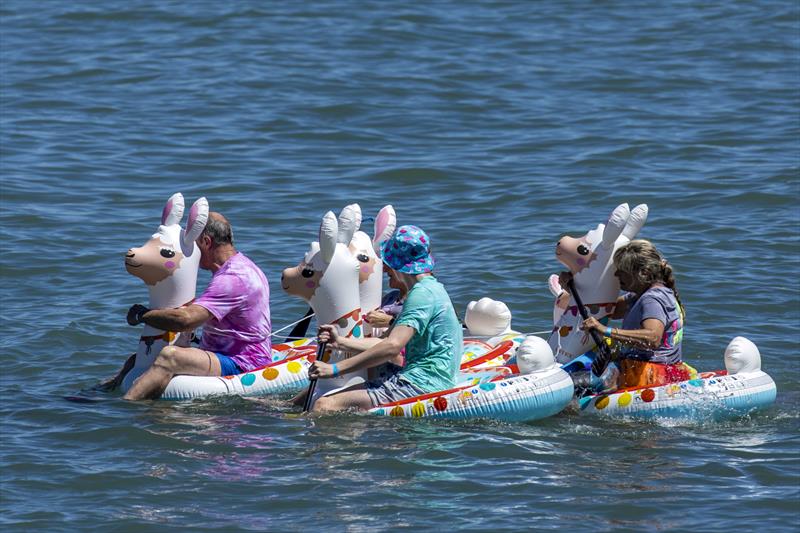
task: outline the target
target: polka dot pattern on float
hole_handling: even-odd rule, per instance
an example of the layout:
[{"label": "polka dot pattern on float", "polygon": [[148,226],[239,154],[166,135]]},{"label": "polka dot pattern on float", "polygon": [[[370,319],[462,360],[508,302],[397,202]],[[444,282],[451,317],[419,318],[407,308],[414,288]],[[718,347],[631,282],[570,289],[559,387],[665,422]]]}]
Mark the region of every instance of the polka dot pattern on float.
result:
[{"label": "polka dot pattern on float", "polygon": [[623,407],[624,407],[630,404],[632,400],[632,397],[630,393],[625,392],[619,396],[617,402],[618,406]]},{"label": "polka dot pattern on float", "polygon": [[395,406],[390,412],[390,416],[397,417],[403,417],[405,413],[404,412],[403,408],[400,406]]},{"label": "polka dot pattern on float", "polygon": [[246,373],[248,374],[243,375],[240,380],[241,382],[244,386],[248,386],[252,385],[255,381],[256,380],[256,376],[255,375],[251,373]]},{"label": "polka dot pattern on float", "polygon": [[643,401],[648,402],[652,402],[655,398],[655,391],[652,389],[645,389],[645,390],[641,392],[641,397]]},{"label": "polka dot pattern on float", "polygon": [[601,410],[607,407],[608,406],[610,401],[608,396],[604,396],[604,397],[598,399],[595,404],[596,409]]},{"label": "polka dot pattern on float", "polygon": [[303,368],[301,364],[299,362],[295,361],[290,361],[286,366],[287,370],[291,373],[295,374],[299,373],[302,369]]},{"label": "polka dot pattern on float", "polygon": [[275,379],[279,376],[279,371],[275,368],[272,367],[265,369],[262,373],[263,378],[269,381],[271,381]]},{"label": "polka dot pattern on float", "polygon": [[434,400],[433,404],[435,409],[439,411],[443,411],[446,410],[448,403],[446,398],[444,397],[439,397]]},{"label": "polka dot pattern on float", "polygon": [[424,404],[420,401],[416,401],[411,408],[411,413],[413,417],[420,417],[424,416],[426,410]]}]

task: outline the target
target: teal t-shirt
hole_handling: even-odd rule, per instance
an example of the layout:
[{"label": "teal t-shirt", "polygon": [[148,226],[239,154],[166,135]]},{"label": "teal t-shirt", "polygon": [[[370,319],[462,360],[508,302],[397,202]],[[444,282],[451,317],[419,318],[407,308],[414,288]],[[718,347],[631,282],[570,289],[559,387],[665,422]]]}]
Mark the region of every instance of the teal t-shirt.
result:
[{"label": "teal t-shirt", "polygon": [[406,346],[406,365],[399,375],[427,392],[433,392],[454,387],[463,348],[462,328],[449,297],[443,285],[432,276],[427,276],[413,286],[408,295],[395,324],[413,327],[416,332]]}]

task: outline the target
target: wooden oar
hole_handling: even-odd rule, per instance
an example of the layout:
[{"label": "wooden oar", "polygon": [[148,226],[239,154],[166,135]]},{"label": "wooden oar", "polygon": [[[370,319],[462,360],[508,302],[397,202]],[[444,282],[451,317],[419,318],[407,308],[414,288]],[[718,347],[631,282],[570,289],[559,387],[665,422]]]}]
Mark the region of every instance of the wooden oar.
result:
[{"label": "wooden oar", "polygon": [[[305,413],[309,411],[311,407],[312,403],[312,398],[316,387],[317,381],[317,377],[310,380],[306,398],[304,403],[303,412]],[[324,352],[327,343],[323,342],[318,345],[316,358],[320,360]]]},{"label": "wooden oar", "polygon": [[[611,360],[611,352],[603,337],[598,331],[592,328],[589,332],[597,346],[598,355],[594,360],[592,364],[592,371],[596,376],[600,377]],[[573,278],[568,281],[568,286],[578,308],[580,314],[583,320],[587,320],[589,315],[583,304],[580,296],[575,287]]]}]

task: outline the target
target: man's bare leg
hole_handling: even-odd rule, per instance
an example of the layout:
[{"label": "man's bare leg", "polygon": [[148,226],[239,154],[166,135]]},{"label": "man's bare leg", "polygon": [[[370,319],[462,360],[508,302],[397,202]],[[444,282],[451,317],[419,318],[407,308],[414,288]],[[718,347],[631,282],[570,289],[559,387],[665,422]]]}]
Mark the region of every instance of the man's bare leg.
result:
[{"label": "man's bare leg", "polygon": [[323,412],[335,412],[355,408],[359,410],[366,410],[373,407],[371,400],[366,390],[366,384],[360,383],[351,387],[327,396],[323,396],[317,399],[312,407],[312,411],[316,413]]},{"label": "man's bare leg", "polygon": [[173,376],[180,374],[204,376],[220,376],[222,372],[219,360],[213,352],[192,348],[184,348],[173,346],[166,346],[161,351],[149,369],[137,379],[123,398],[127,400],[156,399],[163,393]]}]

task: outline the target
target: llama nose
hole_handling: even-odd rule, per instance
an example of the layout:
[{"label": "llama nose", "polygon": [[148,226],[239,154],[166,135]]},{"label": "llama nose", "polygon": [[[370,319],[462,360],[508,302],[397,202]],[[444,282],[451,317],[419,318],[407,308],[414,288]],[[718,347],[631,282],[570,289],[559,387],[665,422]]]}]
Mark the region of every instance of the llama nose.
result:
[{"label": "llama nose", "polygon": [[135,253],[130,249],[126,252],[125,257],[127,258],[131,258],[135,256]]}]

